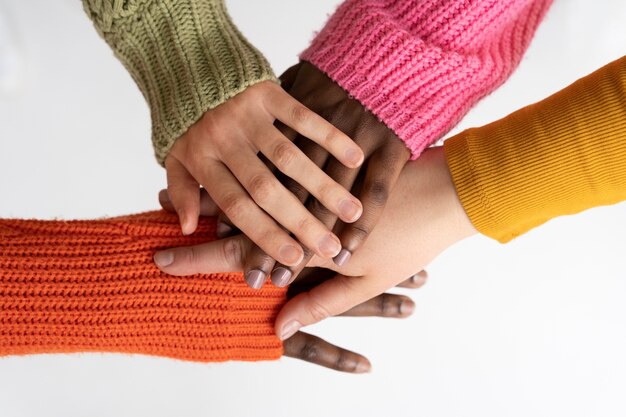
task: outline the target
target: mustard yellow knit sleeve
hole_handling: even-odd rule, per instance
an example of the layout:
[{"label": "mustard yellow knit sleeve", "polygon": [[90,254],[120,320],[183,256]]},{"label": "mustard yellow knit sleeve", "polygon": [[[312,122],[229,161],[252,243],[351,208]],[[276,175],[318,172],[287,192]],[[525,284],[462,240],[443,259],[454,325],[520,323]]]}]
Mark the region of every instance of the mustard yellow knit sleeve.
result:
[{"label": "mustard yellow knit sleeve", "polygon": [[506,242],[557,216],[572,214],[597,206],[613,204],[626,199],[626,56],[585,77],[543,101],[524,108],[502,119],[481,128],[467,130],[445,142],[445,153],[459,197],[471,221],[478,231],[501,242]]},{"label": "mustard yellow knit sleeve", "polygon": [[259,51],[252,46],[239,31],[230,18],[223,0],[83,0],[84,8],[99,32],[134,79],[149,104],[152,122],[152,139],[157,159],[161,164],[174,142],[208,110],[215,107],[254,84],[266,80],[276,80],[269,64]]}]

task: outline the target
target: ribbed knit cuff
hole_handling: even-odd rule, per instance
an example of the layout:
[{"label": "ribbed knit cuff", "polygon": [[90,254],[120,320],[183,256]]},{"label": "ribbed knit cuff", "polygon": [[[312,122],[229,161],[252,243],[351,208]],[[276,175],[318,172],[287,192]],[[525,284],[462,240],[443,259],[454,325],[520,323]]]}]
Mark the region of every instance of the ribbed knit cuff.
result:
[{"label": "ribbed knit cuff", "polygon": [[248,42],[233,23],[228,14],[223,0],[83,0],[84,6],[98,30],[133,77],[150,106],[152,122],[152,138],[156,156],[161,165],[175,141],[208,110],[217,106],[254,84],[267,80],[276,80],[269,64],[259,51]]},{"label": "ribbed knit cuff", "polygon": [[541,0],[476,1],[472,2],[440,1],[417,2],[410,0],[383,3],[371,0],[346,0],[338,9],[300,58],[311,63],[323,71],[377,116],[405,142],[415,159],[427,147],[448,132],[476,102],[504,82],[519,62],[551,1]]},{"label": "ribbed knit cuff", "polygon": [[197,361],[256,360],[278,359],[282,353],[282,344],[275,335],[273,325],[276,314],[285,301],[285,290],[267,284],[261,291],[248,288],[241,274],[226,273],[183,277],[167,276],[154,266],[152,256],[156,250],[174,246],[195,244],[215,239],[215,219],[204,219],[193,237],[182,237],[176,216],[165,212],[152,212],[137,215],[94,221],[68,221],[0,220],[0,356],[44,353],[109,352],[145,354]]},{"label": "ribbed knit cuff", "polygon": [[482,127],[464,131],[444,143],[446,156],[456,190],[466,212],[476,229],[483,234],[504,243],[558,216],[574,214],[593,207],[613,204],[626,200],[626,85],[626,57],[611,63],[540,102],[525,107],[502,119]]}]

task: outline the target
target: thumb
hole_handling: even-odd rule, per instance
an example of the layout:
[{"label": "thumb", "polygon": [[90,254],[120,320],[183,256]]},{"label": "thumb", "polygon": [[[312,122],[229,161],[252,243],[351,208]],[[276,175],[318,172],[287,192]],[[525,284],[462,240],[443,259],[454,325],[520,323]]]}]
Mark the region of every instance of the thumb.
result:
[{"label": "thumb", "polygon": [[341,314],[355,306],[364,302],[383,292],[388,288],[381,286],[380,280],[369,279],[365,277],[350,277],[339,274],[332,278],[322,283],[307,292],[300,293],[285,304],[278,315],[275,324],[275,332],[281,340],[287,339],[302,327],[319,322],[329,317]]},{"label": "thumb", "polygon": [[154,254],[154,261],[158,268],[167,274],[180,276],[187,275],[226,272],[241,272],[243,269],[244,250],[245,245],[244,240],[244,234],[232,237],[194,246],[181,247],[160,251]]}]

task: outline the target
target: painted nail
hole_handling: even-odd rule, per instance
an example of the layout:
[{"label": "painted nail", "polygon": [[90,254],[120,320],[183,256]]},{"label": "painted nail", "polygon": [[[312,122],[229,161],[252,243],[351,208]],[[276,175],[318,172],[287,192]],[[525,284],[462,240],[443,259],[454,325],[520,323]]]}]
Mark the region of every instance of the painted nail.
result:
[{"label": "painted nail", "polygon": [[227,224],[223,222],[218,222],[216,229],[216,233],[218,238],[220,238],[227,237],[233,230],[234,229]]},{"label": "painted nail", "polygon": [[345,199],[340,202],[339,207],[339,212],[343,219],[347,221],[351,221],[352,222],[357,220],[361,216],[362,210],[361,206],[350,199]]},{"label": "painted nail", "polygon": [[266,280],[266,274],[260,270],[254,269],[249,271],[246,275],[245,279],[247,283],[251,288],[258,289],[262,287]]},{"label": "painted nail", "polygon": [[341,248],[341,244],[338,238],[334,235],[329,233],[324,236],[319,242],[318,247],[322,255],[326,256],[330,258],[334,257],[340,252]]},{"label": "painted nail", "polygon": [[372,367],[370,362],[366,359],[362,360],[360,360],[355,368],[355,373],[367,373],[371,372]]},{"label": "painted nail", "polygon": [[414,311],[416,306],[415,307],[415,303],[411,300],[407,300],[402,301],[399,307],[399,311],[401,316],[407,316],[411,315]]},{"label": "painted nail", "polygon": [[284,325],[281,331],[280,339],[283,341],[294,335],[302,326],[302,324],[296,320],[293,320]]},{"label": "painted nail", "polygon": [[289,244],[286,244],[281,247],[279,254],[284,263],[291,265],[295,265],[300,262],[304,254],[294,246]]},{"label": "painted nail", "polygon": [[358,166],[362,163],[363,157],[363,153],[356,150],[352,148],[351,148],[346,151],[345,156],[348,163],[354,166]]},{"label": "painted nail", "polygon": [[291,279],[292,275],[291,271],[283,267],[276,267],[272,272],[271,277],[272,281],[276,286],[280,287],[284,287],[289,284]]},{"label": "painted nail", "polygon": [[156,264],[160,267],[166,267],[172,264],[174,260],[174,253],[170,251],[162,251],[156,253],[153,258]]},{"label": "painted nail", "polygon": [[342,266],[346,264],[349,260],[351,257],[351,252],[345,249],[342,249],[337,256],[334,257],[333,260],[337,266]]}]

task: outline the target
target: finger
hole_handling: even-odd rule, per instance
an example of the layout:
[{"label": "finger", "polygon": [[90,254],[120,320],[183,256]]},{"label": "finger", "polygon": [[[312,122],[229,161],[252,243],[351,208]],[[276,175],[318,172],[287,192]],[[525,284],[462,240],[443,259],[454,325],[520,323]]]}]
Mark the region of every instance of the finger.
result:
[{"label": "finger", "polygon": [[350,223],[356,221],[362,213],[361,203],[344,188],[336,182],[321,169],[303,152],[297,146],[282,135],[278,129],[272,128],[259,143],[259,149],[282,173],[291,178],[303,187],[332,212],[345,222]]},{"label": "finger", "polygon": [[427,282],[428,276],[427,271],[423,270],[397,285],[397,287],[416,289],[421,287]]},{"label": "finger", "polygon": [[[229,154],[225,156],[225,161],[231,168],[232,172],[245,188],[254,201],[260,207],[287,230],[294,234],[303,245],[312,250],[321,257],[331,258],[337,255],[341,249],[338,238],[303,206],[294,195],[289,192],[267,168],[261,162],[256,155],[250,152],[239,152],[235,154]],[[240,229],[254,241],[260,243],[244,229],[244,225],[239,224]],[[238,224],[236,220],[224,209],[234,223]],[[274,255],[261,246],[270,255]]]},{"label": "finger", "polygon": [[362,188],[359,195],[361,196],[363,205],[363,214],[357,221],[344,227],[339,235],[342,243],[342,250],[334,259],[338,266],[344,266],[356,250],[363,245],[380,219],[392,189],[399,177],[406,160],[391,160],[385,157],[384,152],[377,152],[369,159]]},{"label": "finger", "polygon": [[286,303],[278,314],[275,324],[276,335],[283,341],[302,327],[316,323],[328,317],[338,315],[372,298],[386,290],[384,280],[369,279],[362,277],[348,277],[339,274],[333,278],[320,284],[309,291],[297,295]]},{"label": "finger", "polygon": [[218,239],[225,238],[234,235],[238,233],[238,231],[236,227],[224,213],[220,211],[218,215],[216,227],[216,235]]},{"label": "finger", "polygon": [[[299,244],[287,233],[251,199],[247,192],[229,170],[222,163],[207,163],[202,174],[202,182],[210,186],[205,187],[213,199],[229,219],[246,235],[254,242],[258,244],[266,253],[278,260],[289,265],[297,265],[303,257],[303,251]],[[265,184],[257,183],[263,188]]]},{"label": "finger", "polygon": [[[199,191],[200,195],[200,216],[214,216],[219,213],[219,209],[204,189],[200,187]],[[159,191],[159,202],[163,209],[171,212],[175,212],[175,209],[168,194],[167,190],[163,189]]]},{"label": "finger", "polygon": [[173,207],[178,215],[183,235],[188,235],[194,232],[197,227],[199,214],[199,184],[184,166],[174,156],[170,155],[165,160],[166,173],[167,172],[168,195]]},{"label": "finger", "polygon": [[301,64],[294,65],[289,68],[279,77],[281,86],[285,91],[289,91],[294,83],[297,77]]},{"label": "finger", "polygon": [[298,332],[284,342],[284,355],[290,357],[302,360],[318,365],[343,372],[352,373],[366,373],[371,371],[371,364],[367,358],[361,355],[336,346],[318,337],[302,332]]},{"label": "finger", "polygon": [[236,236],[203,244],[191,246],[175,248],[157,252],[154,256],[154,262],[162,271],[168,274],[180,276],[184,275],[203,274],[223,272],[238,272],[242,270],[242,261],[246,253],[247,245],[245,235]]},{"label": "finger", "polygon": [[348,310],[340,315],[354,317],[375,317],[404,318],[408,317],[415,311],[415,304],[410,298],[403,295],[399,295],[383,293]]},{"label": "finger", "polygon": [[323,147],[345,165],[351,168],[355,168],[361,165],[364,159],[364,153],[353,140],[336,127],[289,95],[283,90],[278,88],[268,95],[266,102],[267,109],[278,120]]}]

